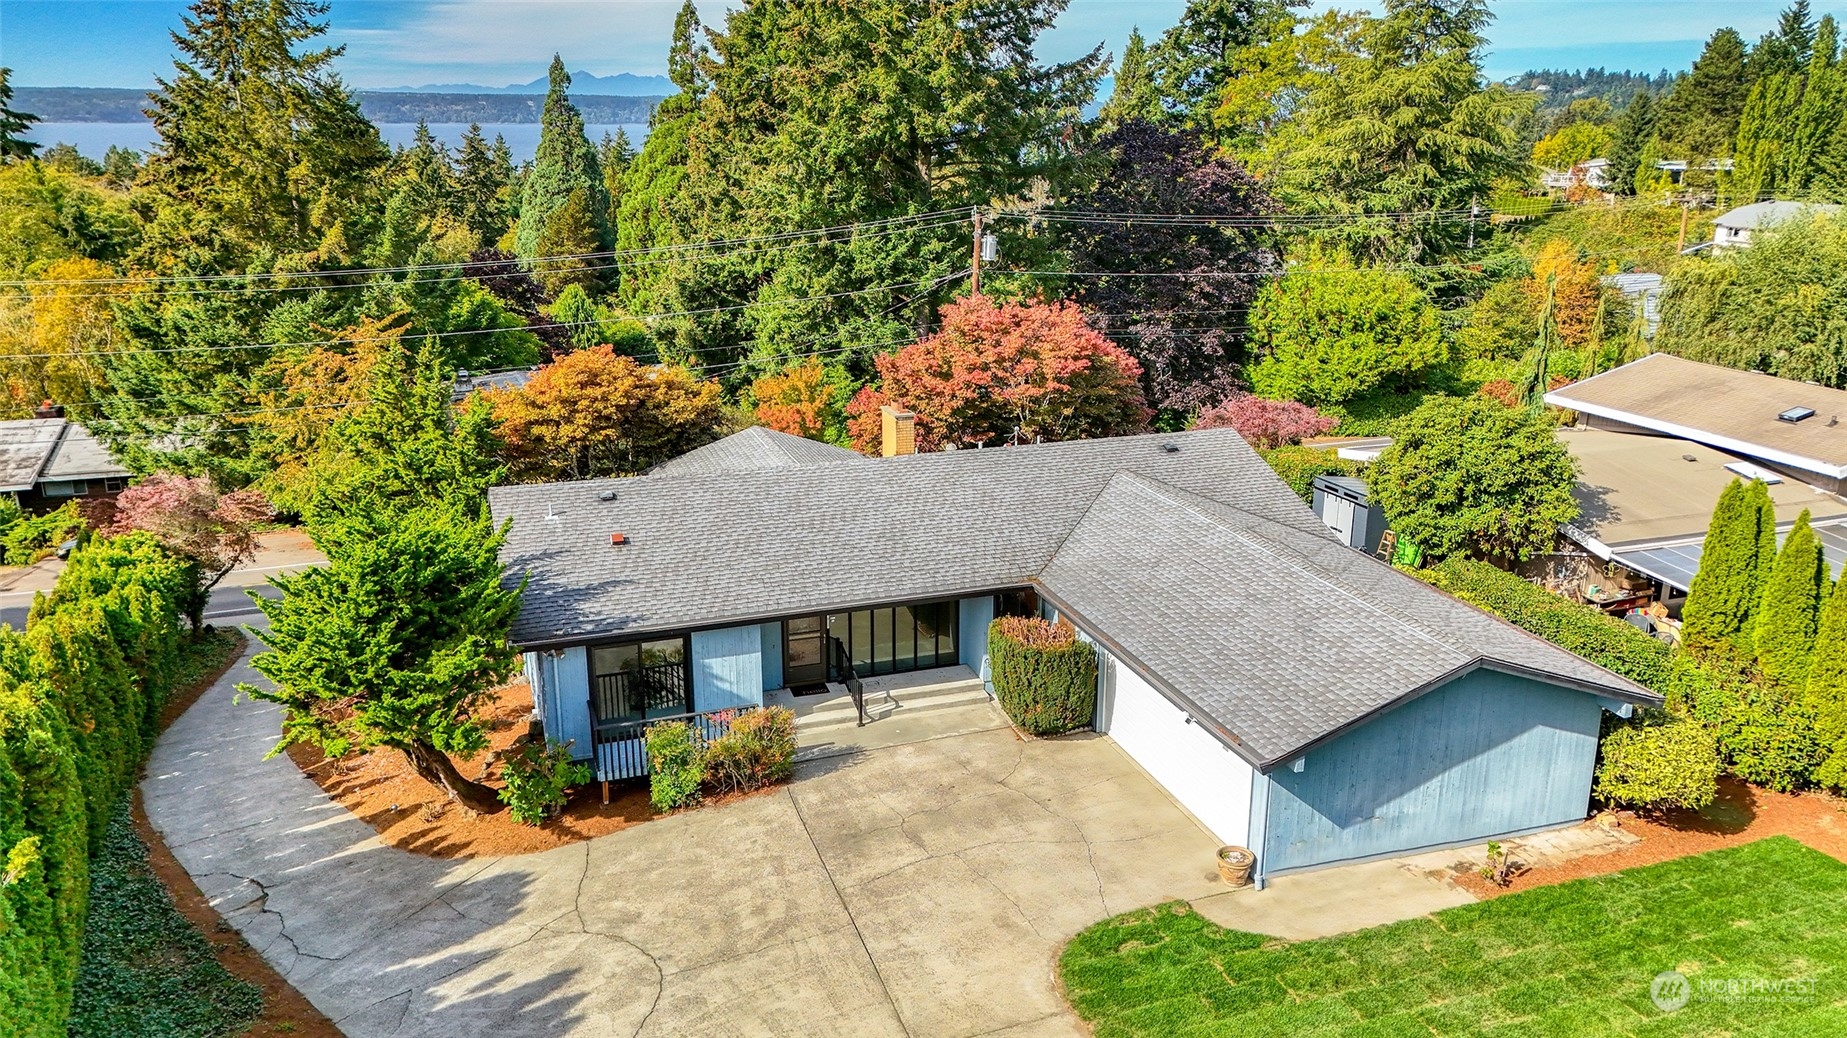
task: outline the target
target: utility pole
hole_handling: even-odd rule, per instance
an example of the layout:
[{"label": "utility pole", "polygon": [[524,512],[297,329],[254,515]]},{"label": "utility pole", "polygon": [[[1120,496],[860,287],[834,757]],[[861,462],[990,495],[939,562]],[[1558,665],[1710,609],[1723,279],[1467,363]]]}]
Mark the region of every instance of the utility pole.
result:
[{"label": "utility pole", "polygon": [[1682,215],[1677,246],[1677,254],[1684,252],[1689,220],[1689,212],[1690,192],[1683,192],[1681,201]]},{"label": "utility pole", "polygon": [[972,290],[974,295],[981,295],[980,275],[983,247],[984,216],[979,207],[975,207],[973,218]]}]

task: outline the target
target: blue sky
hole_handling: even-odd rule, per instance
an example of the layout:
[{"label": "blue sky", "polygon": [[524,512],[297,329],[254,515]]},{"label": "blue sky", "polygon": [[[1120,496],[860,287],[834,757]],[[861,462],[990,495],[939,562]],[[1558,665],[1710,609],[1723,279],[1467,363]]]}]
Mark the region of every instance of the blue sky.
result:
[{"label": "blue sky", "polygon": [[[359,88],[467,82],[498,86],[540,77],[553,51],[562,51],[570,67],[602,75],[664,73],[664,51],[679,0],[332,0],[332,40],[349,48],[339,67],[348,81]],[[1654,71],[1687,66],[1714,29],[1731,24],[1752,40],[1773,25],[1782,0],[1497,0],[1488,73],[1499,78],[1531,67],[1596,66]],[[171,66],[168,30],[176,27],[185,5],[177,0],[0,0],[0,64],[12,67],[19,85],[145,87]],[[1075,0],[1041,44],[1046,58],[1069,58],[1103,41],[1116,54],[1134,24],[1151,37],[1175,21],[1185,0]],[[710,0],[701,10],[712,21],[723,16],[721,0]],[[1822,1],[1814,9],[1847,15],[1847,4]],[[1363,0],[1340,3],[1317,0],[1316,6],[1365,7]]]}]

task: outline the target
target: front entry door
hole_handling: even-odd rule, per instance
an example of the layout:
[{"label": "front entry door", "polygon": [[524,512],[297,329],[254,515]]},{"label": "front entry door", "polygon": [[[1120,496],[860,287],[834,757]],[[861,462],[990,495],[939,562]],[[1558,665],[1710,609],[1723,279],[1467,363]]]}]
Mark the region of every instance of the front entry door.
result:
[{"label": "front entry door", "polygon": [[786,620],[784,626],[784,681],[790,688],[824,682],[827,675],[827,662],[825,650],[825,627],[823,617],[815,616]]}]

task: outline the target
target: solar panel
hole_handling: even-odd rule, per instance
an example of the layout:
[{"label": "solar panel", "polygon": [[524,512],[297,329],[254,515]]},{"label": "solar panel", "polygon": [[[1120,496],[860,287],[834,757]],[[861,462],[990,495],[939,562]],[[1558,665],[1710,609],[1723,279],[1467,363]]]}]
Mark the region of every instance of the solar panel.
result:
[{"label": "solar panel", "polygon": [[[1655,578],[1683,591],[1690,589],[1693,577],[1697,573],[1703,540],[1694,542],[1613,553],[1615,561],[1631,569]],[[1847,523],[1814,527],[1832,576],[1838,576],[1847,565]],[[1779,546],[1787,535],[1787,530],[1779,533]]]}]

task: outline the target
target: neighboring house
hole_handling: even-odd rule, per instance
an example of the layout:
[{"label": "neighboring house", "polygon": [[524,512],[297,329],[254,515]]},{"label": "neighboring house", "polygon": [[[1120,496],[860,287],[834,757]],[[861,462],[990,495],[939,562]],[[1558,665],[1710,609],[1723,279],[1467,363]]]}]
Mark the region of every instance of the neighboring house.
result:
[{"label": "neighboring house", "polygon": [[1639,301],[1645,336],[1652,337],[1658,329],[1660,321],[1660,301],[1664,286],[1664,275],[1652,273],[1636,272],[1602,276],[1600,280],[1603,285],[1618,290],[1626,300]]},{"label": "neighboring house", "polygon": [[1716,251],[1734,248],[1748,247],[1756,233],[1780,223],[1808,219],[1817,215],[1838,213],[1842,207],[1838,205],[1787,201],[1756,202],[1733,209],[1716,218],[1714,224],[1714,235],[1709,247]]},{"label": "neighboring house", "polygon": [[85,428],[64,418],[62,408],[48,403],[37,409],[33,418],[0,422],[0,493],[11,493],[26,512],[33,513],[51,511],[69,500],[111,498],[126,486],[131,476]]},{"label": "neighboring house", "polygon": [[477,390],[496,388],[521,388],[529,382],[535,369],[524,368],[505,371],[475,374],[465,370],[456,371],[452,392],[452,403],[459,403]]},{"label": "neighboring house", "polygon": [[512,578],[529,580],[514,630],[549,738],[572,743],[605,780],[642,774],[639,733],[654,718],[693,715],[709,726],[783,688],[917,670],[986,673],[988,625],[997,614],[1041,614],[1067,618],[1099,651],[1097,725],[1220,840],[1256,849],[1259,876],[1571,824],[1586,815],[1602,712],[1660,703],[1654,694],[1342,545],[1233,430],[1208,430],[919,455],[903,453],[905,415],[886,415],[890,458],[870,459],[759,429],[743,432],[634,478],[494,488],[489,497],[496,519],[512,523],[502,554]]},{"label": "neighboring house", "polygon": [[1560,530],[1565,537],[1597,559],[1652,581],[1649,597],[1676,611],[1690,588],[1713,509],[1726,486],[1739,477],[1765,479],[1781,534],[1787,532],[1803,509],[1809,510],[1834,573],[1847,566],[1847,499],[1818,492],[1814,487],[1707,444],[1666,436],[1644,435],[1576,426],[1559,430],[1557,436],[1576,459],[1580,473],[1574,494],[1583,514]]},{"label": "neighboring house", "polygon": [[1610,159],[1594,158],[1574,165],[1566,170],[1542,170],[1540,179],[1543,187],[1554,190],[1566,190],[1580,185],[1599,190],[1607,190],[1610,184]]},{"label": "neighboring house", "polygon": [[1847,391],[1654,353],[1624,366],[1547,393],[1545,403],[1577,412],[1582,426],[1619,432],[1676,437],[1715,448],[1830,494],[1842,494],[1847,482]]}]

